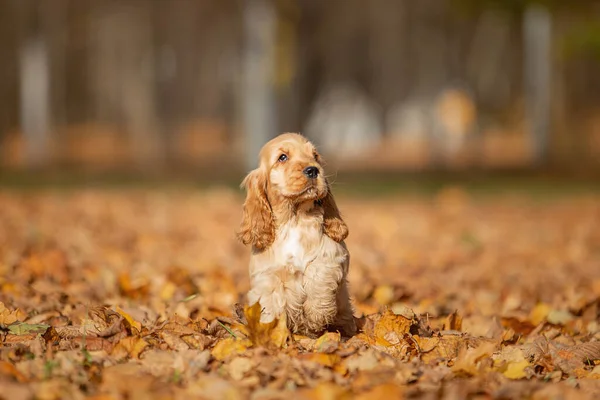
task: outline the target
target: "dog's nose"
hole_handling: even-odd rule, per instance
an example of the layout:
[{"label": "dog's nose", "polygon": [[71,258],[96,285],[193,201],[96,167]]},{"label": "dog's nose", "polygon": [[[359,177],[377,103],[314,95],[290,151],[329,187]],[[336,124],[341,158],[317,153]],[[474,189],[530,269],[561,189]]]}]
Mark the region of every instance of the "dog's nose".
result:
[{"label": "dog's nose", "polygon": [[310,166],[306,168],[305,168],[303,172],[307,177],[313,179],[317,177],[319,173],[318,167]]}]

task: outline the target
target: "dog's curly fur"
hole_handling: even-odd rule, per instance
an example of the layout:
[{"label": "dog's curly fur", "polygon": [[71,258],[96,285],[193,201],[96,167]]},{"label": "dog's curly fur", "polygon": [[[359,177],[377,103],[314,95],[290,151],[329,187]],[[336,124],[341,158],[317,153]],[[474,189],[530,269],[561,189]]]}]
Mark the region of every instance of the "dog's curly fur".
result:
[{"label": "dog's curly fur", "polygon": [[[348,229],[340,214],[323,170],[321,159],[312,143],[299,134],[285,133],[268,142],[260,151],[260,166],[249,173],[242,183],[247,192],[239,238],[244,244],[252,246],[250,269],[251,289],[247,296],[250,304],[259,302],[262,308],[261,322],[269,322],[285,314],[289,326],[292,331],[314,337],[327,329],[336,329],[348,337],[357,332],[347,285],[347,276],[349,265],[349,254],[344,241],[348,234]],[[302,172],[309,166],[316,167],[319,172],[317,178],[309,178]]]}]

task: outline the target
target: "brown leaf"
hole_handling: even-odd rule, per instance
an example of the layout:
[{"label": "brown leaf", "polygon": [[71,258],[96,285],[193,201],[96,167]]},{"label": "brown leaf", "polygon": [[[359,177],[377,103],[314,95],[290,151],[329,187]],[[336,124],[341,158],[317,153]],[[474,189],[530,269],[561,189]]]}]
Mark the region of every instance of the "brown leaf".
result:
[{"label": "brown leaf", "polygon": [[462,319],[463,318],[458,315],[458,311],[455,311],[449,315],[446,320],[445,325],[445,329],[450,330],[457,331],[461,331],[462,329]]},{"label": "brown leaf", "polygon": [[78,348],[85,349],[89,351],[98,351],[103,350],[110,354],[113,351],[114,345],[106,339],[97,337],[72,337],[61,342],[61,347],[70,348]]},{"label": "brown leaf", "polygon": [[212,344],[214,340],[210,337],[206,335],[200,334],[195,334],[191,335],[184,335],[180,337],[190,348],[199,350],[203,350],[207,348]]},{"label": "brown leaf", "polygon": [[166,331],[162,331],[159,335],[171,349],[178,351],[188,350],[189,348],[188,344],[178,336],[170,333]]},{"label": "brown leaf", "polygon": [[419,352],[422,360],[426,363],[443,359],[452,359],[457,357],[460,349],[468,345],[461,335],[444,335],[442,336],[436,336],[428,338],[423,338],[416,336],[414,338],[419,347]]}]

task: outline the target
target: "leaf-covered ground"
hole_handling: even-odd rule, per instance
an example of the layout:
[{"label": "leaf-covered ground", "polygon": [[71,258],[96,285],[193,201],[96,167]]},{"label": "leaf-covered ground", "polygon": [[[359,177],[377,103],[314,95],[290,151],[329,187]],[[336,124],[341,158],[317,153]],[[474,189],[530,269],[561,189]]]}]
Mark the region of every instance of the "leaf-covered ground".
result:
[{"label": "leaf-covered ground", "polygon": [[567,399],[600,398],[600,198],[581,195],[545,201],[516,197],[474,199],[457,189],[446,190],[431,198],[388,197],[377,199],[342,197],[337,199],[350,227],[351,289],[362,331],[348,341],[333,331],[317,339],[289,335],[282,320],[266,326],[257,322],[259,309],[242,307],[248,286],[247,271],[248,251],[233,238],[241,215],[239,193],[223,189],[198,192],[75,190],[60,192],[4,192],[0,197],[0,398],[17,399],[95,398],[100,399],[197,398],[217,399],[365,398],[499,398]]}]

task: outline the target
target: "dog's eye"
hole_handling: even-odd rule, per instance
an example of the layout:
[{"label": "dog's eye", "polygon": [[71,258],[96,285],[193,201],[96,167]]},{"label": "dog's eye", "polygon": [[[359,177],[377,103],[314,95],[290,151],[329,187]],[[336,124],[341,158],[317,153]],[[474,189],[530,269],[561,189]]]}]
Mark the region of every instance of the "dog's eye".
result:
[{"label": "dog's eye", "polygon": [[279,162],[284,162],[288,160],[288,156],[285,154],[281,154],[279,158],[278,159]]}]

